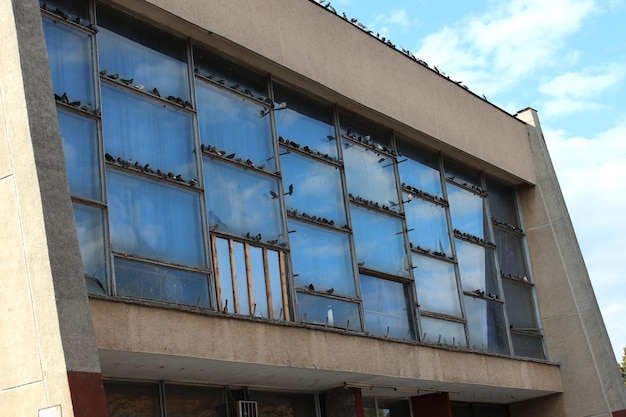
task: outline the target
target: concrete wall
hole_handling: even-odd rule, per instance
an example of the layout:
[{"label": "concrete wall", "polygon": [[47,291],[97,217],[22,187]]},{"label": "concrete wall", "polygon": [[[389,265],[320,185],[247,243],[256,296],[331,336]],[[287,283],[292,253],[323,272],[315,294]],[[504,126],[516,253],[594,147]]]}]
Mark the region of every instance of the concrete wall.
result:
[{"label": "concrete wall", "polygon": [[72,388],[69,381],[77,375],[95,374],[95,383],[101,382],[81,263],[68,188],[61,143],[52,93],[51,80],[37,0],[0,0],[0,9],[0,133],[0,230],[2,234],[2,249],[0,253],[0,329],[0,352],[2,368],[0,372],[0,402],[3,415],[35,416],[40,408],[61,404],[64,416],[87,415],[75,412],[71,401],[83,387]]},{"label": "concrete wall", "polygon": [[521,113],[518,117],[528,123],[535,168],[537,172],[537,186],[524,188],[521,193],[522,207],[544,329],[549,358],[560,364],[564,390],[563,398],[567,416],[608,416],[611,412],[626,409],[626,393],[612,352],[610,343],[573,228],[543,137],[536,111],[529,109]]},{"label": "concrete wall", "polygon": [[309,1],[268,0],[260,1],[236,0],[193,0],[185,1],[167,0],[135,1],[107,0],[142,16],[146,16],[171,29],[251,63],[279,78],[300,86],[344,107],[356,110],[374,120],[385,122],[389,127],[413,137],[419,135],[421,141],[479,168],[498,175],[508,172],[509,181],[534,183],[534,174],[525,126],[513,117],[367,34],[348,22]]}]

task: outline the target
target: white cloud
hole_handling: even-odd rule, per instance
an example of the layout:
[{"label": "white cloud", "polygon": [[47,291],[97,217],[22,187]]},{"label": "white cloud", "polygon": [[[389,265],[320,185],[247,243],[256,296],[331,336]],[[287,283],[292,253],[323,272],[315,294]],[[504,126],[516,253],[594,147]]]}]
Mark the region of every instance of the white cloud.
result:
[{"label": "white cloud", "polygon": [[545,102],[541,107],[543,109],[543,113],[548,116],[558,116],[581,111],[594,110],[599,110],[605,107],[595,102],[587,100],[574,100],[567,98],[551,100]]},{"label": "white cloud", "polygon": [[481,91],[488,95],[508,89],[521,78],[540,68],[550,66],[555,55],[563,44],[565,37],[577,31],[586,17],[595,10],[594,0],[556,0],[548,2],[541,0],[516,0],[511,2],[495,1],[490,3],[490,8],[483,14],[470,16],[450,27],[445,27],[441,30],[424,38],[421,47],[415,54],[432,65],[436,65],[456,79],[462,79],[473,91]]},{"label": "white cloud", "polygon": [[388,37],[395,29],[400,29],[405,30],[411,27],[416,21],[410,17],[406,9],[403,8],[399,9],[392,9],[390,13],[380,14],[373,15],[373,20],[367,24],[368,28],[378,33],[382,36]]},{"label": "white cloud", "polygon": [[611,336],[616,356],[621,358],[622,347],[626,346],[626,323],[624,319],[624,275],[622,271],[626,270],[626,223],[623,218],[626,211],[626,184],[623,180],[623,171],[626,164],[626,124],[599,133],[593,138],[569,137],[565,131],[544,129],[544,133],[568,208],[594,288],[608,331]]}]

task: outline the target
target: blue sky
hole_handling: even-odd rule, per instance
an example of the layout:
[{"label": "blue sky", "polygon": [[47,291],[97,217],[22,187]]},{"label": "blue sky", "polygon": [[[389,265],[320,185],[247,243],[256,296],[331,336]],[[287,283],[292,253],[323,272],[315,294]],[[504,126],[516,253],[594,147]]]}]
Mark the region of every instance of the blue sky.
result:
[{"label": "blue sky", "polygon": [[537,110],[551,155],[616,356],[621,360],[622,348],[626,346],[626,304],[624,300],[626,260],[626,182],[620,178],[626,165],[626,4],[626,0],[475,0],[471,1],[401,0],[374,1],[358,0],[330,0],[339,15],[344,11],[349,18],[355,18],[370,29],[448,74],[452,79],[463,82],[471,90],[511,113],[530,106]]}]

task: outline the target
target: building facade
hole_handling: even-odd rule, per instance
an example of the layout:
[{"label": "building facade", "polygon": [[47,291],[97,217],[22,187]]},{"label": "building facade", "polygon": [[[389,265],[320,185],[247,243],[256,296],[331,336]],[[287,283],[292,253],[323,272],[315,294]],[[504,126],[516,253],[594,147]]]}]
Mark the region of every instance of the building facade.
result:
[{"label": "building facade", "polygon": [[0,405],[7,416],[341,416],[626,416],[626,396],[597,303],[547,151],[536,111],[528,108],[512,116],[358,23],[313,0],[285,1],[58,0],[1,0],[0,133],[1,317]]}]

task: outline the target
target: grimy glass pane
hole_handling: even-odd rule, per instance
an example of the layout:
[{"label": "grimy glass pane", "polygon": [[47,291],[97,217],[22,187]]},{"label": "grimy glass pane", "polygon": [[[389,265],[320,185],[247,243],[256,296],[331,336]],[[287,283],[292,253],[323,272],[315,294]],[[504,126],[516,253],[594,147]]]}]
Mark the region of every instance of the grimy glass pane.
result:
[{"label": "grimy glass pane", "polygon": [[361,326],[358,308],[358,304],[350,302],[307,294],[301,293],[297,293],[297,299],[299,311],[300,321],[310,323],[324,325],[332,327],[344,328],[357,331],[361,331]]},{"label": "grimy glass pane", "polygon": [[453,228],[460,230],[461,232],[470,234],[479,238],[485,238],[485,224],[483,202],[483,198],[478,195],[447,182],[448,197]]},{"label": "grimy glass pane", "polygon": [[365,331],[372,335],[401,339],[414,339],[412,320],[412,307],[407,284],[386,280],[365,275],[361,275],[360,279],[364,316],[364,323]]},{"label": "grimy glass pane", "polygon": [[489,194],[487,200],[488,200],[491,212],[491,216],[501,222],[505,222],[518,228],[519,224],[516,207],[515,191],[513,188],[492,180],[487,180],[487,189]]},{"label": "grimy glass pane", "polygon": [[453,177],[454,181],[471,187],[472,185],[480,187],[481,183],[479,174],[475,171],[466,167],[455,163],[451,161],[444,160],[445,172],[446,179],[447,178]]},{"label": "grimy glass pane", "polygon": [[541,337],[517,334],[518,333],[511,333],[512,342],[515,356],[525,357],[539,359],[545,359],[545,355],[543,349]]},{"label": "grimy glass pane", "polygon": [[468,323],[469,335],[469,344],[471,348],[476,350],[502,354],[509,354],[509,350],[503,308],[502,303],[477,298],[470,296],[465,296],[464,300]]},{"label": "grimy glass pane", "polygon": [[99,154],[95,120],[81,117],[62,110],[57,111],[60,131],[62,139],[66,167],[71,194],[95,200],[101,201],[101,193],[99,163]]},{"label": "grimy glass pane", "polygon": [[247,276],[247,271],[245,261],[244,245],[239,242],[234,242],[234,252],[235,268],[236,288],[238,299],[238,310],[236,311],[238,314],[249,315],[250,313],[249,298]]},{"label": "grimy glass pane", "polygon": [[344,162],[348,191],[352,196],[357,197],[383,205],[389,206],[391,210],[399,211],[399,205],[395,174],[393,166],[393,159],[346,140],[343,143]]},{"label": "grimy glass pane", "polygon": [[206,203],[210,229],[239,236],[266,242],[281,243],[286,240],[282,230],[281,214],[279,200],[276,196],[279,191],[277,179],[271,177],[240,168],[233,165],[203,157]]},{"label": "grimy glass pane", "polygon": [[68,104],[80,101],[77,107],[81,107],[90,104],[93,108],[95,106],[92,58],[92,47],[90,35],[84,33],[47,18],[43,16],[42,20],[51,72],[54,93],[61,97],[66,94]]},{"label": "grimy glass pane", "polygon": [[217,264],[217,273],[216,280],[218,281],[221,291],[221,308],[223,312],[228,312],[233,313],[235,309],[232,281],[232,271],[231,267],[229,245],[228,240],[218,238],[215,240],[216,244],[217,259],[214,259],[214,265]]},{"label": "grimy glass pane", "polygon": [[155,172],[158,168],[165,173],[171,172],[175,175],[181,175],[187,181],[197,177],[197,170],[194,152],[193,125],[191,115],[186,112],[114,86],[110,86],[102,83],[104,149],[114,157],[132,161],[131,165],[138,162],[144,167],[147,163]]},{"label": "grimy glass pane", "polygon": [[535,308],[532,291],[533,287],[526,284],[508,279],[503,279],[502,282],[506,303],[506,307],[509,323],[512,329],[517,329],[535,332],[538,330]]},{"label": "grimy glass pane", "polygon": [[200,217],[199,193],[120,172],[114,169],[107,169],[110,232],[113,251],[191,266],[206,267]]},{"label": "grimy glass pane", "polygon": [[98,36],[98,47],[100,71],[106,71],[107,76],[118,74],[117,81],[126,80],[130,86],[143,86],[143,91],[152,92],[156,88],[162,98],[166,98],[170,96],[179,97],[183,100],[189,100],[190,96],[189,90],[188,69],[185,60],[186,49],[184,41],[142,24],[121,14],[114,13],[103,7],[98,9],[98,22],[100,26]]},{"label": "grimy glass pane", "polygon": [[269,172],[276,171],[270,124],[270,118],[265,107],[252,100],[245,98],[199,80],[196,84],[198,104],[198,115],[201,143],[207,146],[214,146],[228,158],[245,163],[250,160],[249,164],[253,164],[258,168],[262,167]]},{"label": "grimy glass pane", "polygon": [[347,234],[289,219],[290,238],[291,254],[295,285],[301,288],[309,288],[311,284],[316,291],[328,291],[332,289],[334,293],[351,296],[355,296],[356,292],[350,252],[349,238]]},{"label": "grimy glass pane", "polygon": [[372,143],[381,145],[387,148],[391,148],[391,135],[388,129],[373,124],[356,116],[342,112],[339,117],[340,123],[341,133],[356,139],[360,137],[364,140],[366,139],[371,141]]},{"label": "grimy glass pane", "polygon": [[109,417],[125,417],[132,416],[159,417],[161,413],[158,384],[129,383],[117,382],[105,382],[104,387]]},{"label": "grimy glass pane", "polygon": [[278,134],[287,140],[293,141],[301,145],[301,149],[307,146],[313,151],[318,151],[333,157],[337,157],[337,142],[332,120],[332,107],[320,104],[279,85],[274,84],[274,91],[275,101],[280,103],[285,101],[287,108],[276,112],[276,121]]},{"label": "grimy glass pane", "polygon": [[400,155],[398,157],[398,165],[401,182],[431,194],[441,197],[443,196],[439,168],[439,163],[437,155],[424,151],[418,150],[412,145],[408,145],[398,140],[398,151]]},{"label": "grimy glass pane", "polygon": [[285,194],[285,203],[288,209],[297,210],[299,215],[305,213],[332,220],[336,226],[341,227],[347,223],[340,174],[340,169],[294,153],[284,155],[280,157],[284,184],[293,184],[293,194]]},{"label": "grimy glass pane", "polygon": [[403,234],[403,228],[401,219],[356,206],[351,204],[354,237],[358,264],[366,268],[408,278],[410,269]]},{"label": "grimy glass pane", "polygon": [[522,243],[522,237],[515,233],[508,232],[496,226],[493,227],[495,237],[496,251],[498,257],[500,269],[504,274],[511,274],[517,277],[527,277],[527,271]]},{"label": "grimy glass pane", "polygon": [[425,316],[421,316],[420,320],[421,324],[421,340],[434,343],[438,343],[457,346],[466,346],[467,344],[464,324],[456,322],[443,320]]},{"label": "grimy glass pane", "polygon": [[456,278],[453,264],[426,256],[416,254],[412,252],[412,257],[418,302],[421,310],[445,314],[462,317]]},{"label": "grimy glass pane", "polygon": [[46,5],[48,10],[57,15],[63,18],[62,14],[57,12],[57,8],[60,8],[60,10],[64,15],[68,15],[72,21],[76,21],[75,19],[79,17],[83,26],[88,26],[90,22],[89,19],[89,3],[82,0],[39,0],[40,6]]},{"label": "grimy glass pane", "polygon": [[116,257],[114,261],[116,288],[117,294],[162,301],[199,307],[210,307],[207,275],[135,261]]},{"label": "grimy glass pane", "polygon": [[279,253],[271,250],[267,250],[268,265],[270,278],[270,284],[272,299],[272,303],[271,307],[273,310],[274,319],[283,320],[288,316],[284,310],[282,287],[280,272],[280,262]]},{"label": "grimy glass pane", "polygon": [[180,386],[167,384],[165,387],[165,404],[166,412],[168,417],[227,417],[227,404],[224,398],[225,394],[224,390],[215,388],[209,388],[197,386]]},{"label": "grimy glass pane", "polygon": [[419,198],[414,198],[409,202],[404,204],[404,208],[406,216],[407,226],[409,230],[409,239],[414,247],[420,246],[421,248],[442,253],[448,256],[452,255],[445,208]]},{"label": "grimy glass pane", "polygon": [[490,294],[497,294],[498,290],[497,282],[498,276],[495,271],[493,254],[493,250],[485,248],[482,246],[470,243],[460,239],[455,239],[456,247],[462,287],[464,291],[472,292],[478,290],[485,291],[485,295]]},{"label": "grimy glass pane", "polygon": [[77,203],[73,203],[73,208],[79,244],[85,277],[88,291],[92,293],[103,294],[107,293],[107,285],[105,261],[103,226],[102,210],[99,208],[87,206]]}]

